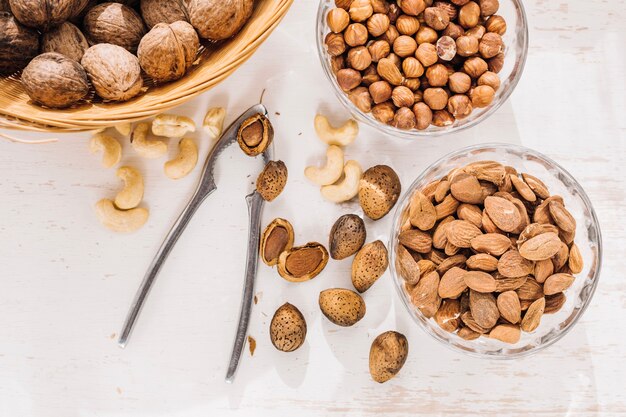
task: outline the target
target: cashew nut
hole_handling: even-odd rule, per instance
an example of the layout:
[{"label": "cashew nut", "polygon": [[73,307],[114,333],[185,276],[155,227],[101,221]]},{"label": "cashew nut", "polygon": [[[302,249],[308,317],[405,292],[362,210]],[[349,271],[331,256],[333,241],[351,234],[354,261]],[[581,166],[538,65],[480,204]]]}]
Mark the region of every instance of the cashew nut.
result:
[{"label": "cashew nut", "polygon": [[117,164],[121,160],[122,154],[122,148],[120,143],[114,137],[101,133],[97,133],[90,139],[90,150],[92,153],[103,152],[102,164],[104,167],[109,168]]},{"label": "cashew nut", "polygon": [[198,150],[194,140],[187,138],[182,138],[179,143],[179,154],[173,159],[164,163],[164,171],[167,176],[172,179],[179,179],[184,177],[190,173],[193,170],[197,163],[198,157]]},{"label": "cashew nut", "polygon": [[321,186],[321,193],[324,198],[330,201],[337,203],[348,201],[358,194],[359,186],[359,182],[363,172],[359,162],[352,160],[346,162],[344,169],[344,178],[332,185]]},{"label": "cashew nut", "polygon": [[341,126],[336,128],[332,126],[325,116],[318,114],[315,118],[314,123],[315,129],[318,136],[322,141],[330,145],[346,146],[354,142],[359,130],[357,122],[353,119],[350,119]]},{"label": "cashew nut", "polygon": [[132,146],[137,152],[141,156],[145,158],[158,158],[167,153],[167,145],[165,142],[158,140],[148,140],[147,137],[149,127],[148,123],[139,123],[133,131],[130,139]]},{"label": "cashew nut", "polygon": [[114,202],[117,207],[125,210],[134,208],[138,206],[143,198],[144,190],[144,184],[142,175],[135,168],[128,166],[123,166],[118,169],[116,174],[125,184],[124,188],[116,195]]},{"label": "cashew nut", "polygon": [[218,139],[221,135],[223,129],[223,125],[226,113],[225,109],[222,107],[213,107],[215,108],[210,108],[207,112],[203,122],[203,128],[213,141],[214,140]]},{"label": "cashew nut", "polygon": [[121,123],[114,126],[114,128],[117,132],[126,137],[131,133],[131,123],[129,122],[124,122],[126,123]]},{"label": "cashew nut", "polygon": [[152,123],[152,132],[154,135],[172,138],[181,138],[188,132],[195,132],[196,128],[194,121],[188,117],[169,114],[161,114],[156,116]]},{"label": "cashew nut", "polygon": [[120,210],[115,207],[113,201],[106,199],[101,199],[95,206],[97,216],[100,222],[106,227],[116,232],[132,232],[142,227],[146,222],[148,218],[149,212],[146,208],[141,207],[128,210]]},{"label": "cashew nut", "polygon": [[313,183],[320,186],[332,184],[339,180],[343,172],[344,164],[344,155],[343,151],[340,147],[333,145],[328,147],[326,154],[327,158],[326,165],[322,167],[310,166],[305,168],[305,176]]}]

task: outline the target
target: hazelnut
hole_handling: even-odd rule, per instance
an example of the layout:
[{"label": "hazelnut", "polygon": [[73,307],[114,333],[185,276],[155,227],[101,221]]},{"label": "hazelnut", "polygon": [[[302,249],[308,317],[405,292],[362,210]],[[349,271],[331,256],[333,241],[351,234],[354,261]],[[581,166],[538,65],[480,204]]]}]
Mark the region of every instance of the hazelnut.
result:
[{"label": "hazelnut", "polygon": [[376,104],[382,103],[390,99],[392,94],[392,86],[386,81],[383,80],[372,83],[369,87],[369,91],[373,101]]},{"label": "hazelnut", "polygon": [[380,122],[385,124],[389,124],[393,119],[395,115],[395,108],[392,103],[387,101],[376,105],[372,109],[372,114],[376,120]]},{"label": "hazelnut", "polygon": [[449,76],[447,68],[442,64],[436,64],[426,69],[426,77],[430,86],[433,87],[442,87],[446,85],[448,81]]},{"label": "hazelnut", "polygon": [[422,102],[417,102],[413,107],[413,112],[416,118],[416,129],[423,130],[429,127],[432,121],[433,115],[432,111],[428,105]]},{"label": "hazelnut", "polygon": [[416,90],[418,91],[414,91],[414,103],[423,102],[423,91],[421,90]]},{"label": "hazelnut", "polygon": [[426,2],[423,0],[397,0],[398,5],[405,14],[413,16],[417,16],[425,10],[426,6]]},{"label": "hazelnut", "polygon": [[429,43],[435,43],[438,38],[437,32],[433,29],[427,26],[421,26],[418,30],[415,38],[418,44]]},{"label": "hazelnut", "polygon": [[478,25],[474,27],[467,30],[466,29],[465,35],[475,37],[479,42],[482,37],[483,37],[486,32],[486,31],[485,27],[481,25]]},{"label": "hazelnut", "polygon": [[448,100],[448,95],[443,88],[428,88],[424,90],[423,97],[424,102],[433,110],[440,110],[446,108]]},{"label": "hazelnut", "polygon": [[441,34],[444,36],[448,36],[455,40],[461,36],[465,33],[464,29],[459,25],[455,23],[451,22]]},{"label": "hazelnut", "polygon": [[359,23],[354,23],[349,25],[346,29],[344,33],[344,39],[346,43],[350,46],[358,46],[363,45],[367,42],[368,38],[368,32],[367,28],[363,25]]},{"label": "hazelnut", "polygon": [[347,11],[341,8],[336,8],[331,10],[330,10],[327,16],[327,23],[331,31],[335,33],[339,33],[343,31],[347,27],[350,22],[350,17]]},{"label": "hazelnut", "polygon": [[374,13],[382,13],[386,14],[389,13],[390,5],[387,1],[388,0],[370,0],[373,10]]},{"label": "hazelnut", "polygon": [[479,0],[479,5],[481,10],[481,14],[483,17],[490,16],[494,14],[498,11],[499,7],[499,1],[497,0]]},{"label": "hazelnut", "polygon": [[487,85],[482,85],[474,88],[470,93],[471,100],[473,106],[479,108],[488,106],[494,100],[495,92],[493,88]]},{"label": "hazelnut", "polygon": [[448,82],[448,86],[452,92],[457,93],[461,93],[459,94],[466,93],[471,87],[471,80],[470,76],[465,73],[461,72],[456,72],[449,76]]},{"label": "hazelnut", "polygon": [[395,24],[396,28],[400,34],[405,35],[413,35],[417,32],[420,27],[419,21],[416,17],[407,15],[402,15],[398,17],[398,18]]},{"label": "hazelnut", "polygon": [[401,70],[401,65],[402,61],[398,55],[392,52],[386,57],[399,69],[397,70]]},{"label": "hazelnut", "polygon": [[457,53],[461,56],[465,57],[469,57],[477,53],[479,49],[479,40],[475,37],[467,34],[456,39],[456,43]]},{"label": "hazelnut", "polygon": [[360,110],[365,113],[370,113],[372,106],[372,99],[368,90],[366,87],[361,86],[356,88],[349,93],[348,97],[356,107]]},{"label": "hazelnut", "polygon": [[381,80],[381,79],[374,64],[372,64],[366,68],[362,73],[362,84],[369,87],[372,83],[376,82]]},{"label": "hazelnut", "polygon": [[399,86],[394,88],[391,96],[393,103],[396,107],[411,107],[414,103],[414,98],[413,91],[407,87],[403,86]]},{"label": "hazelnut", "polygon": [[463,6],[469,2],[471,0],[450,0],[451,3],[459,7]]},{"label": "hazelnut", "polygon": [[388,58],[384,58],[378,61],[377,70],[380,76],[391,84],[394,85],[402,85],[403,77],[400,71],[392,59]]},{"label": "hazelnut", "polygon": [[361,71],[369,67],[372,62],[371,56],[368,50],[365,46],[361,46],[350,49],[347,55],[347,64],[356,70]]},{"label": "hazelnut", "polygon": [[347,11],[349,9],[350,5],[352,2],[352,0],[335,0],[335,5],[337,8],[341,8]]},{"label": "hazelnut", "polygon": [[353,21],[358,22],[362,22],[368,19],[373,13],[373,8],[371,4],[370,0],[353,0],[349,7],[349,11],[350,17]]},{"label": "hazelnut", "polygon": [[338,71],[344,68],[345,68],[345,59],[343,55],[338,55],[340,56],[332,56],[330,60],[332,72],[336,75]]},{"label": "hazelnut", "polygon": [[455,119],[447,110],[440,110],[433,113],[433,117],[432,124],[438,127],[444,127],[449,126],[453,124]]},{"label": "hazelnut", "polygon": [[[16,18],[9,13],[0,12],[0,74],[9,75],[24,68],[32,59],[38,55],[39,49],[39,36],[36,30],[27,27],[18,22]],[[2,87],[3,92],[5,87]]]},{"label": "hazelnut", "polygon": [[443,10],[448,14],[450,22],[451,21],[456,19],[458,15],[458,11],[454,4],[444,1],[435,1],[432,6],[439,8]]},{"label": "hazelnut", "polygon": [[459,10],[458,23],[463,27],[467,29],[471,28],[475,26],[479,23],[480,15],[480,7],[475,1],[471,1],[466,4]]},{"label": "hazelnut", "polygon": [[379,60],[388,56],[390,52],[390,46],[387,42],[382,40],[378,40],[369,45],[368,48],[371,58],[373,62],[378,62]]},{"label": "hazelnut", "polygon": [[388,30],[381,36],[378,38],[381,40],[385,40],[388,44],[392,45],[393,43],[397,38],[400,34],[399,33],[395,26],[390,26]]},{"label": "hazelnut", "polygon": [[349,91],[355,88],[361,83],[362,79],[360,72],[350,68],[345,68],[347,69],[342,69],[337,72],[337,80],[340,87],[345,91]]},{"label": "hazelnut", "polygon": [[402,107],[397,110],[393,119],[392,125],[399,129],[405,130],[409,130],[415,128],[416,124],[416,119],[415,115],[412,110],[406,107]]},{"label": "hazelnut", "polygon": [[346,48],[346,44],[344,38],[342,34],[337,34],[330,31],[325,38],[325,42],[327,49],[328,53],[332,56],[337,56],[341,55],[345,52]]},{"label": "hazelnut", "polygon": [[413,91],[413,92],[418,91],[421,85],[421,82],[419,78],[405,78],[403,82],[403,85]]},{"label": "hazelnut", "polygon": [[485,22],[485,27],[488,32],[493,32],[498,34],[502,36],[506,33],[507,26],[506,22],[503,17],[497,15],[493,15]]},{"label": "hazelnut", "polygon": [[468,96],[463,94],[458,94],[451,97],[448,101],[447,110],[457,119],[461,119],[467,117],[472,111],[472,104]]},{"label": "hazelnut", "polygon": [[371,16],[367,21],[367,28],[371,36],[376,37],[383,35],[388,29],[390,25],[390,21],[387,15],[380,13],[376,13]]},{"label": "hazelnut", "polygon": [[489,32],[484,35],[480,41],[479,46],[479,51],[482,57],[487,59],[495,56],[500,53],[503,47],[503,42],[501,37],[498,33]]},{"label": "hazelnut", "polygon": [[454,39],[448,36],[442,36],[437,42],[436,46],[437,54],[439,58],[445,61],[449,61],[453,59],[456,54],[456,44]]},{"label": "hazelnut", "polygon": [[423,43],[418,46],[415,54],[416,58],[421,62],[424,67],[428,67],[436,63],[438,60],[437,50],[435,45],[428,43]]},{"label": "hazelnut", "polygon": [[400,57],[407,57],[414,54],[417,48],[417,43],[411,36],[401,35],[394,41],[393,45],[393,49],[394,53]]},{"label": "hazelnut", "polygon": [[424,68],[422,64],[421,64],[419,60],[413,57],[407,57],[402,63],[402,70],[405,76],[409,78],[414,78],[421,77],[424,73]]},{"label": "hazelnut", "polygon": [[424,12],[424,20],[432,29],[437,30],[442,30],[446,28],[450,22],[450,18],[447,12],[440,8],[436,7],[427,7]]},{"label": "hazelnut", "polygon": [[504,64],[504,53],[499,53],[499,54],[492,58],[488,60],[488,70],[495,73],[499,73],[501,70]]},{"label": "hazelnut", "polygon": [[91,8],[84,17],[83,26],[86,37],[91,45],[106,43],[120,46],[132,53],[136,53],[139,44],[146,31],[146,28],[141,17],[135,10],[125,5],[118,3],[102,3]]},{"label": "hazelnut", "polygon": [[394,3],[389,4],[389,5],[387,14],[390,20],[391,24],[395,24],[399,16],[402,15],[402,12],[398,5]]},{"label": "hazelnut", "polygon": [[487,71],[480,76],[477,82],[478,85],[487,85],[491,87],[495,91],[499,90],[500,85],[500,81],[499,77],[496,73],[489,71]]},{"label": "hazelnut", "polygon": [[482,58],[478,57],[470,57],[464,62],[463,67],[463,71],[471,77],[476,78],[480,77],[484,72],[488,70],[488,66],[486,62]]}]

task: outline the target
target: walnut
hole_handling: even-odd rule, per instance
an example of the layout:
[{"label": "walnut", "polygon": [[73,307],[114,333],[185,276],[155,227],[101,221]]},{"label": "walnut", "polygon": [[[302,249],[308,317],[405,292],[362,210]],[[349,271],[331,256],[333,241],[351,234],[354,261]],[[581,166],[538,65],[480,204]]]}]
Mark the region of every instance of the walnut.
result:
[{"label": "walnut", "polygon": [[141,92],[143,81],[141,75],[141,69],[137,57],[133,55],[125,49],[116,45],[103,43],[90,47],[85,53],[81,61],[81,63],[88,75],[91,82],[99,96],[105,99],[119,101],[125,101],[131,99]]},{"label": "walnut", "polygon": [[146,31],[143,21],[137,12],[131,8],[120,3],[107,2],[98,5],[89,10],[84,18],[83,26],[85,34],[90,44],[107,43],[120,46],[124,48],[130,52],[135,53],[140,42]]},{"label": "walnut", "polygon": [[184,21],[189,22],[189,18],[187,8],[182,0],[141,0],[140,6],[141,14],[146,25],[150,28],[154,27],[157,23],[173,23],[177,21]]},{"label": "walnut", "polygon": [[229,38],[238,33],[251,16],[253,9],[253,0],[189,0],[188,7],[190,22],[196,29],[199,33],[200,37],[213,40],[221,40]]},{"label": "walnut", "polygon": [[9,0],[0,0],[0,12],[10,12],[10,9]]},{"label": "walnut", "polygon": [[42,43],[41,48],[42,52],[56,52],[76,61],[80,62],[85,51],[89,48],[89,44],[81,31],[76,26],[69,22],[65,22],[58,27],[46,33],[42,37]]},{"label": "walnut", "polygon": [[150,77],[159,82],[175,80],[182,77],[194,62],[199,46],[199,39],[195,30],[188,22],[178,21],[171,24],[163,23],[158,23],[144,36],[139,45],[138,56],[141,67]]},{"label": "walnut", "polygon": [[18,21],[26,26],[32,27],[40,30],[44,32],[59,25],[65,21],[78,14],[87,5],[87,0],[9,0],[10,7],[13,14]]},{"label": "walnut", "polygon": [[22,72],[21,81],[27,93],[35,103],[54,108],[65,108],[75,103],[87,95],[89,91],[89,83],[84,69],[75,61],[59,53],[50,52],[42,54],[33,59]]},{"label": "walnut", "polygon": [[0,12],[0,74],[11,74],[24,68],[32,58],[38,54],[39,46],[39,37],[36,31],[21,24],[9,13],[5,12]]}]

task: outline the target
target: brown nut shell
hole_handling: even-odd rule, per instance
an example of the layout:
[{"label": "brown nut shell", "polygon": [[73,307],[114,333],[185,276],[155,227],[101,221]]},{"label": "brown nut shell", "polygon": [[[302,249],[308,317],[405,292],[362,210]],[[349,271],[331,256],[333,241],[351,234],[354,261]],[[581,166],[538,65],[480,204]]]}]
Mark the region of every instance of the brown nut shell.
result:
[{"label": "brown nut shell", "polygon": [[370,350],[369,363],[369,367],[372,378],[375,382],[383,383],[394,377],[401,369],[406,361],[408,354],[408,341],[405,336],[400,333],[393,331],[388,331],[378,336],[373,342]]},{"label": "brown nut shell", "polygon": [[139,14],[132,8],[120,3],[109,2],[98,5],[90,9],[85,16],[83,22],[83,27],[86,37],[91,45],[106,43],[117,45],[122,47],[130,52],[135,53],[142,38],[146,32],[146,28]]},{"label": "brown nut shell", "polygon": [[274,133],[272,124],[266,116],[260,113],[257,113],[244,121],[239,128],[237,135],[237,141],[242,150],[249,156],[256,156],[264,152],[271,143],[273,139]]},{"label": "brown nut shell", "polygon": [[289,250],[293,247],[294,239],[294,231],[292,226],[287,220],[280,218],[276,218],[266,227],[261,237],[260,250],[260,256],[262,261],[269,266],[273,266],[277,264],[281,253]]},{"label": "brown nut shell", "polygon": [[272,344],[279,350],[285,352],[292,352],[299,348],[305,341],[307,330],[306,322],[301,312],[296,307],[289,303],[286,303],[277,309],[271,321],[269,331]]},{"label": "brown nut shell", "polygon": [[26,26],[34,28],[45,32],[59,25],[79,13],[85,6],[88,0],[58,0],[54,1],[46,0],[10,0],[9,2],[12,13],[19,22]]},{"label": "brown nut shell", "polygon": [[256,184],[256,189],[265,201],[271,202],[282,192],[287,182],[288,176],[287,168],[283,161],[269,161],[262,172],[258,176]]},{"label": "brown nut shell", "polygon": [[366,306],[364,301],[360,295],[353,291],[347,289],[335,288],[330,288],[319,293],[319,306],[323,314],[333,323],[339,326],[346,327],[352,326],[362,319],[366,312]]},{"label": "brown nut shell", "polygon": [[187,8],[182,0],[141,0],[140,5],[141,14],[146,25],[150,28],[154,27],[157,23],[165,23],[170,24],[179,21],[189,22],[189,17]]},{"label": "brown nut shell", "polygon": [[329,246],[330,256],[334,259],[339,260],[344,259],[355,254],[362,248],[366,238],[366,228],[364,222],[359,216],[352,214],[347,214],[340,217],[334,224],[330,232],[329,241]]},{"label": "brown nut shell", "polygon": [[36,31],[21,24],[9,13],[0,12],[0,74],[11,74],[24,68],[39,52],[39,37]]},{"label": "brown nut shell", "polygon": [[360,293],[367,291],[384,273],[388,266],[388,253],[386,248],[382,241],[379,240],[369,243],[362,247],[353,260],[351,275],[352,282],[356,290]]},{"label": "brown nut shell", "polygon": [[221,40],[229,38],[237,34],[248,20],[252,14],[254,4],[254,0],[190,0],[187,6],[190,22],[196,29],[202,38],[214,40]]},{"label": "brown nut shell", "polygon": [[373,220],[377,220],[385,216],[395,205],[399,197],[401,190],[401,184],[399,178],[394,170],[390,167],[386,165],[377,165],[370,168],[364,172],[359,183],[359,202],[365,214]]},{"label": "brown nut shell", "polygon": [[80,62],[85,51],[90,47],[85,37],[78,27],[69,22],[65,22],[55,29],[43,34],[41,48],[42,53],[49,52],[57,52],[77,62]]},{"label": "brown nut shell", "polygon": [[291,282],[303,282],[314,278],[324,269],[327,264],[329,256],[327,250],[322,244],[315,242],[310,242],[305,245],[292,248],[281,253],[278,260],[278,271],[281,277]]}]

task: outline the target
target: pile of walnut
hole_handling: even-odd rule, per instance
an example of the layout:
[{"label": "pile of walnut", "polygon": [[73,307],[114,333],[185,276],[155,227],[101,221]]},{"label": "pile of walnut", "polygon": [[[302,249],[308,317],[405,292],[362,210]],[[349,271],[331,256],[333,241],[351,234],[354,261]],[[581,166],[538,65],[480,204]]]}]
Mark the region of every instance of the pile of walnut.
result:
[{"label": "pile of walnut", "polygon": [[102,99],[113,101],[126,101],[145,91],[143,78],[144,74],[158,83],[176,80],[184,76],[196,60],[201,38],[215,41],[229,38],[237,33],[252,15],[253,0],[233,0],[225,2],[217,0],[129,0],[121,2],[104,2],[84,0],[8,0],[8,6],[0,7],[0,75],[10,75],[22,70],[21,79],[23,86],[34,103],[51,108],[67,108],[90,94],[90,85]]},{"label": "pile of walnut", "polygon": [[327,21],[330,30],[325,39],[327,50],[331,57],[331,65],[340,87],[361,111],[372,114],[378,121],[404,130],[428,128],[431,124],[440,127],[449,126],[456,120],[469,116],[473,109],[489,106],[501,84],[497,73],[502,69],[504,60],[504,46],[502,36],[506,30],[506,21],[497,14],[499,6],[498,0],[455,0],[443,1],[423,0],[336,0],[336,8],[329,11]]},{"label": "pile of walnut", "polygon": [[539,327],[542,315],[557,312],[567,299],[564,293],[583,269],[582,255],[574,242],[576,221],[565,207],[562,197],[550,194],[545,184],[538,178],[493,161],[479,161],[451,171],[447,176],[426,186],[412,196],[403,228],[398,238],[397,265],[413,304],[428,318],[432,318],[445,330],[467,340],[485,336],[513,344],[520,340],[521,331],[532,332]]}]

